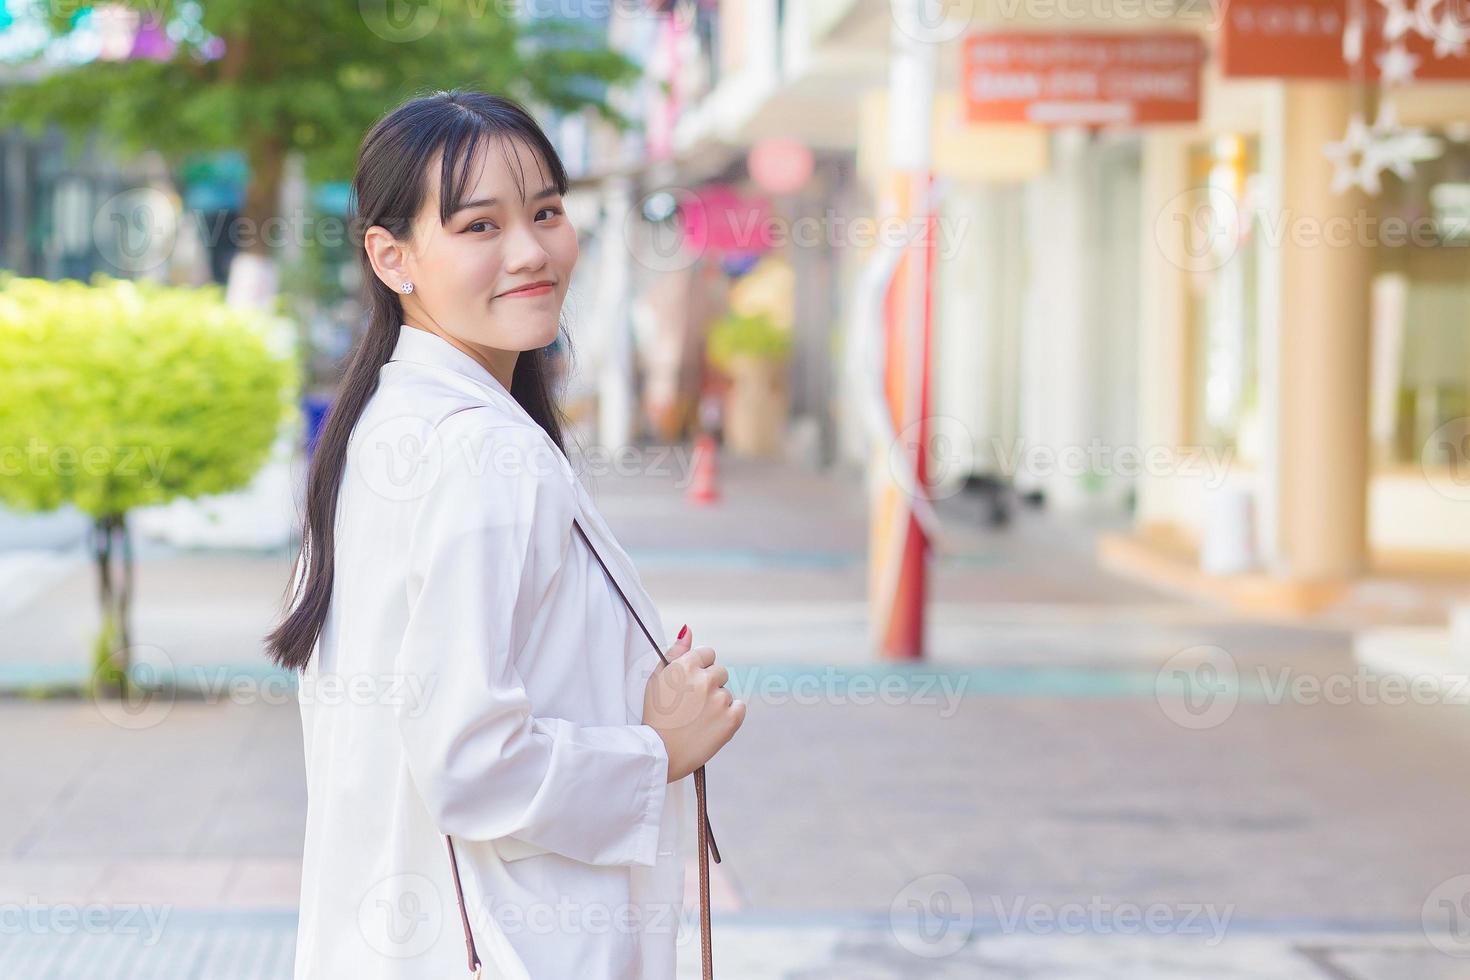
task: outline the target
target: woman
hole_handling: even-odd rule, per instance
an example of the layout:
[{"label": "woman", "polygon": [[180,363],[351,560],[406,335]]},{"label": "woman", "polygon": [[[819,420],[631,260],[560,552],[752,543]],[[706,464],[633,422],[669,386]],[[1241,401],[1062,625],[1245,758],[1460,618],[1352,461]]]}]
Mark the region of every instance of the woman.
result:
[{"label": "woman", "polygon": [[671,978],[690,838],[689,775],[727,743],[746,713],[725,687],[727,672],[685,627],[662,661],[622,602],[611,574],[650,631],[661,630],[656,608],[566,460],[546,359],[578,252],[576,236],[561,206],[568,178],[552,146],[533,120],[513,102],[476,92],[452,91],[412,100],[380,120],[361,145],[353,190],[370,318],[315,452],[308,482],[303,546],[289,615],[267,639],[275,662],[299,670],[309,799],[295,975],[300,980],[455,977],[465,975],[465,943],[444,834],[451,835],[474,941],[488,976],[510,978]]}]

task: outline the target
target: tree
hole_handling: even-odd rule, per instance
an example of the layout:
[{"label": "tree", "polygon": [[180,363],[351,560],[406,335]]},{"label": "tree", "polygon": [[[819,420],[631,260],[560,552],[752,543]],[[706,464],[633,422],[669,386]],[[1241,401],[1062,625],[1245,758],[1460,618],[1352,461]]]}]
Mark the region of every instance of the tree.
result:
[{"label": "tree", "polygon": [[[302,152],[308,180],[338,180],[350,177],[359,139],[382,113],[409,95],[441,88],[475,87],[510,95],[564,113],[591,106],[612,122],[622,121],[601,97],[607,86],[633,77],[635,65],[602,45],[576,22],[508,20],[495,0],[126,0],[105,6],[134,10],[159,40],[159,60],[94,61],[7,84],[0,105],[0,122],[36,130],[52,122],[77,139],[98,131],[127,153],[151,147],[177,163],[184,153],[215,149],[242,149],[251,170],[243,210],[246,251],[260,256],[269,253],[260,231],[276,212],[287,155]],[[79,16],[99,15],[85,5],[48,3],[48,24],[58,36],[71,29]]]},{"label": "tree", "polygon": [[105,689],[124,689],[128,679],[133,564],[126,516],[131,509],[177,498],[226,492],[244,486],[265,461],[283,422],[296,420],[297,361],[290,346],[290,323],[260,311],[227,306],[220,287],[180,288],[97,276],[90,285],[71,280],[56,282],[3,275],[0,286],[0,502],[23,511],[47,511],[71,504],[90,517],[103,624],[93,652],[94,683]]}]

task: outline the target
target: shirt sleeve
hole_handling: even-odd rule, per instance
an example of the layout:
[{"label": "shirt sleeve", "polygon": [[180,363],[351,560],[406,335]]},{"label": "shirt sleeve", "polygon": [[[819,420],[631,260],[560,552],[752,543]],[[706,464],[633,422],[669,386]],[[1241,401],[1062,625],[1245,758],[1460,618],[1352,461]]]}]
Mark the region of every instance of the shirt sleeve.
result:
[{"label": "shirt sleeve", "polygon": [[555,482],[566,479],[549,456],[556,451],[538,433],[512,426],[488,426],[471,410],[450,417],[436,429],[432,442],[438,471],[423,492],[408,549],[408,625],[394,666],[399,677],[417,676],[427,702],[394,709],[412,778],[440,831],[469,840],[492,840],[508,836],[588,864],[654,866],[667,783],[668,757],[661,737],[648,725],[585,726],[564,719],[535,715],[514,662],[513,626],[532,613],[541,597],[530,586],[533,555],[566,553],[575,499]]}]

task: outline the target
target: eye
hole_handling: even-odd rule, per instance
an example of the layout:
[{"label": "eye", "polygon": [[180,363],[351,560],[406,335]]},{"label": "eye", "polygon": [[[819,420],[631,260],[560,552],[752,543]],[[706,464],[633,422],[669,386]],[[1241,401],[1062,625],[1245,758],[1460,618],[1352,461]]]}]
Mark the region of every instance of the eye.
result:
[{"label": "eye", "polygon": [[485,226],[494,227],[492,222],[485,220],[479,220],[470,224],[465,230],[468,231],[480,231],[485,230]]},{"label": "eye", "polygon": [[561,215],[563,212],[561,208],[548,206],[538,210],[537,213],[538,218],[542,213],[548,213],[553,216]]}]

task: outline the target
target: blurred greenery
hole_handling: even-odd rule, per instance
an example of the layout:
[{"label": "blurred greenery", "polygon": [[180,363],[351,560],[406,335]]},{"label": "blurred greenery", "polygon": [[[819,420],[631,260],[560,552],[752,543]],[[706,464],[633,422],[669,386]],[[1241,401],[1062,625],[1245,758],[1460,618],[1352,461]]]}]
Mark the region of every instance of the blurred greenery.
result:
[{"label": "blurred greenery", "polygon": [[[605,87],[634,77],[637,67],[575,21],[535,20],[519,24],[505,17],[502,5],[482,0],[444,0],[413,6],[406,21],[398,4],[384,0],[125,0],[122,6],[157,15],[179,42],[170,60],[96,61],[39,73],[35,80],[9,82],[0,101],[0,125],[19,125],[35,132],[53,123],[72,136],[75,150],[90,133],[100,132],[125,153],[156,149],[175,164],[194,151],[240,148],[251,171],[243,217],[261,223],[275,213],[286,153],[301,151],[309,180],[350,179],[359,141],[377,118],[407,97],[443,88],[470,87],[510,95],[531,105],[568,113],[588,106],[618,125],[624,122],[605,102]],[[79,9],[73,4],[48,4],[50,30],[61,36],[71,27]]]},{"label": "blurred greenery", "polygon": [[0,276],[0,502],[22,511],[51,510],[69,504],[93,518],[92,548],[98,576],[103,623],[94,648],[94,682],[120,690],[126,682],[132,566],[126,516],[131,509],[179,498],[226,492],[244,486],[263,465],[282,426],[295,421],[299,369],[290,347],[291,324],[265,312],[226,305],[220,287],[182,288],[96,276],[91,284]]},{"label": "blurred greenery", "polygon": [[0,485],[0,502],[22,510],[51,510],[68,503],[95,518],[121,514],[136,507],[240,488],[260,469],[283,422],[294,418],[298,367],[289,347],[275,339],[292,331],[289,323],[258,311],[226,306],[220,287],[175,287],[97,276],[90,285],[72,280],[52,281],[0,276],[0,445],[13,454]]},{"label": "blurred greenery", "polygon": [[711,326],[708,342],[708,354],[710,361],[722,370],[728,370],[732,359],[739,356],[751,356],[777,360],[785,358],[789,353],[792,341],[790,332],[780,327],[769,314],[761,313],[750,315],[728,314]]}]

